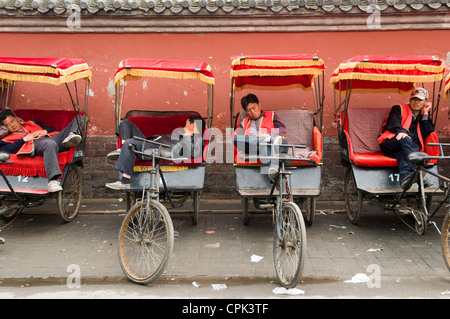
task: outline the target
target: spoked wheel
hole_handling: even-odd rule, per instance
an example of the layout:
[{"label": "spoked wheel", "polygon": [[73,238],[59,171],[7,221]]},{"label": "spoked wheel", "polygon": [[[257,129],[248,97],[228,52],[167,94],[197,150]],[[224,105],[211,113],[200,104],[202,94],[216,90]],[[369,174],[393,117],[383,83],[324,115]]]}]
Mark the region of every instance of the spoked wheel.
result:
[{"label": "spoked wheel", "polygon": [[249,211],[248,213],[249,207],[249,198],[245,197],[241,197],[242,206],[243,210],[243,223],[244,225],[248,225],[249,223]]},{"label": "spoked wheel", "polygon": [[415,228],[416,232],[420,235],[424,235],[427,229],[427,218],[424,213],[419,211],[415,215]]},{"label": "spoked wheel", "polygon": [[292,202],[286,202],[283,206],[275,226],[274,235],[273,255],[276,273],[279,279],[281,285],[287,288],[294,288],[297,284],[300,278],[303,267],[306,250],[306,228],[300,210],[296,204]]},{"label": "spoked wheel", "polygon": [[448,270],[450,271],[450,248],[449,244],[450,238],[450,210],[449,210],[446,215],[443,222],[441,233],[441,239],[442,249],[444,260]]},{"label": "spoked wheel", "polygon": [[119,257],[120,265],[123,271],[128,278],[135,283],[144,284],[150,283],[156,279],[162,274],[166,267],[173,249],[174,241],[174,232],[171,218],[165,207],[157,201],[150,200],[149,210],[147,213],[145,201],[136,203],[127,214],[120,229],[119,238]]},{"label": "spoked wheel", "polygon": [[[19,215],[23,209],[22,207],[20,208],[18,208],[10,210],[7,212],[1,215],[0,214],[0,219],[1,219],[8,222],[11,221]],[[11,205],[15,205],[15,203],[11,202],[1,202],[0,205],[0,210]]]},{"label": "spoked wheel", "polygon": [[82,197],[82,180],[80,171],[77,165],[72,164],[68,168],[64,182],[63,190],[57,193],[57,204],[59,213],[62,218],[65,222],[69,222],[73,220],[78,214],[81,203]]},{"label": "spoked wheel", "polygon": [[363,199],[362,191],[358,190],[356,184],[355,178],[354,176],[352,167],[348,166],[346,171],[344,189],[345,202],[347,214],[349,221],[353,224],[357,224],[359,220],[362,209]]}]

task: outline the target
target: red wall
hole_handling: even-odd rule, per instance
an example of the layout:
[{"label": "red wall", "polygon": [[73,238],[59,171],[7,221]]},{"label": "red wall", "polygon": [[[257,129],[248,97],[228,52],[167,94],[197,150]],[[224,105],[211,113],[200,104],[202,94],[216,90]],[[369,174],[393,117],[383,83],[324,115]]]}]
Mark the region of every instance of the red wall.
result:
[{"label": "red wall", "polygon": [[[113,113],[114,89],[112,82],[115,70],[120,60],[128,57],[145,58],[190,59],[207,61],[212,67],[216,79],[214,126],[221,128],[229,127],[230,64],[232,55],[252,54],[314,53],[324,60],[326,66],[325,81],[325,99],[324,136],[336,136],[336,130],[333,126],[333,94],[328,83],[331,73],[342,61],[355,55],[366,54],[428,54],[437,56],[445,61],[450,61],[450,29],[439,31],[379,31],[357,32],[275,33],[248,33],[168,34],[0,34],[1,47],[0,56],[61,56],[83,58],[91,66],[93,74],[89,107],[91,118],[90,135],[112,135],[114,131],[114,117]],[[151,105],[157,108],[174,109],[196,109],[206,114],[206,85],[190,80],[148,80],[128,84],[124,108],[139,108],[144,105]],[[11,103],[12,108],[71,104],[64,87],[54,87],[24,84],[17,84]],[[270,91],[256,92],[265,108],[308,107],[312,104],[311,93],[294,91]],[[406,101],[407,97],[396,94],[379,94],[368,98],[353,96],[351,102],[366,105],[382,104],[387,106]],[[447,99],[442,99],[437,128],[438,135],[450,137],[450,124],[447,116],[449,103]],[[178,93],[168,92],[173,87]],[[239,109],[239,93],[236,102]]]}]

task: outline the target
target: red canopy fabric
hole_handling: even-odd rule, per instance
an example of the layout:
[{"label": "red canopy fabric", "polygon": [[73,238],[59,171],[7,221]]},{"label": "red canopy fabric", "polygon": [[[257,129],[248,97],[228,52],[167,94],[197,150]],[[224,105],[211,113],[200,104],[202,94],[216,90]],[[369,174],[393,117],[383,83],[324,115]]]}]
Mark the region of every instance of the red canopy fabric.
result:
[{"label": "red canopy fabric", "polygon": [[0,57],[0,80],[5,80],[9,82],[16,81],[24,81],[46,83],[57,85],[70,82],[84,78],[91,79],[92,74],[87,63],[81,59],[59,58],[31,58],[9,57]]},{"label": "red canopy fabric", "polygon": [[329,82],[336,91],[345,91],[347,88],[348,80],[352,80],[351,86],[352,90],[371,91],[398,91],[406,93],[412,90],[415,82],[432,82],[441,80],[444,76],[445,68],[444,62],[435,57],[426,55],[410,56],[385,56],[364,55],[354,57],[343,62],[339,66],[333,73]]},{"label": "red canopy fabric", "polygon": [[444,95],[445,97],[449,97],[450,85],[450,73],[449,73],[446,78],[444,91]]},{"label": "red canopy fabric", "polygon": [[289,55],[262,55],[242,56],[233,58],[231,69],[231,76],[234,80],[235,87],[239,89],[250,86],[283,86],[296,85],[304,88],[308,88],[312,86],[312,82],[315,77],[322,74],[325,67],[324,62],[316,56],[308,54],[293,54]]},{"label": "red canopy fabric", "polygon": [[214,84],[214,78],[211,67],[207,63],[200,61],[174,60],[148,59],[139,59],[129,58],[121,61],[115,74],[115,83],[129,76],[141,78],[142,77],[158,77],[165,78],[188,79],[199,79],[208,84]]}]

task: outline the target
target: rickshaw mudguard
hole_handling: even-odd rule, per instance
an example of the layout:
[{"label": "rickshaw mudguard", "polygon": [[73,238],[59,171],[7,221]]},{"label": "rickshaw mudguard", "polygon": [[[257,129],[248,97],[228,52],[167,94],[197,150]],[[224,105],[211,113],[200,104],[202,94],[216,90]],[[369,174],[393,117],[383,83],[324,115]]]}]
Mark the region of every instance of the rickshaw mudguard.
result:
[{"label": "rickshaw mudguard", "polygon": [[[164,166],[161,166],[165,183],[168,191],[189,191],[202,190],[204,186],[205,175],[206,171],[206,166],[204,163],[196,166],[183,167],[169,166],[168,167],[176,169],[172,171],[165,170]],[[130,181],[130,191],[138,192],[143,190],[144,184],[147,190],[150,186],[150,172],[134,172]],[[159,185],[159,189],[163,191],[164,187],[162,178],[160,176]]]},{"label": "rickshaw mudguard", "polygon": [[[236,184],[238,192],[244,197],[265,197],[269,195],[273,184],[270,181],[268,175],[263,173],[264,167],[262,166],[241,166],[235,165]],[[295,196],[304,197],[314,197],[320,195],[320,188],[321,182],[322,168],[321,164],[316,166],[303,166],[298,168],[287,166],[285,170],[292,174],[290,178],[291,182],[290,186],[292,194]]]},{"label": "rickshaw mudguard", "polygon": [[[398,171],[398,167],[364,167],[351,164],[351,168],[354,176],[357,189],[367,193],[372,193],[376,195],[389,194],[397,194],[403,191],[400,185],[400,179]],[[432,187],[425,189],[425,192],[429,192],[434,193],[439,186],[439,179],[431,174],[427,174],[427,179],[434,184]],[[438,173],[438,165],[435,165],[429,169],[431,172]],[[408,192],[413,192],[417,193],[417,184],[412,186]]]}]

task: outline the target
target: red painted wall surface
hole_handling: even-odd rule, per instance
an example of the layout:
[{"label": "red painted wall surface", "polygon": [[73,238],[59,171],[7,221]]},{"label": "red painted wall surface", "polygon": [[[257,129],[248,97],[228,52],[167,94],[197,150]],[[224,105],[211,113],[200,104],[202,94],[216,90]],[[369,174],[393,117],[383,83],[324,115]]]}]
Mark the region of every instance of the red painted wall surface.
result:
[{"label": "red painted wall surface", "polygon": [[[333,124],[333,114],[334,106],[333,95],[329,82],[330,75],[340,62],[355,55],[366,54],[386,54],[390,55],[415,54],[428,54],[437,56],[448,63],[450,59],[450,30],[439,31],[387,31],[298,33],[168,34],[14,34],[7,33],[0,34],[1,47],[0,56],[30,56],[55,57],[60,56],[81,58],[87,61],[93,72],[89,105],[91,119],[89,135],[114,135],[114,92],[113,79],[115,70],[120,60],[128,57],[143,58],[184,59],[204,60],[211,65],[216,79],[215,94],[214,126],[223,129],[229,126],[230,118],[229,110],[230,94],[230,65],[232,56],[250,54],[312,53],[323,59],[326,65],[325,82],[325,95],[324,136],[336,136],[336,130]],[[206,85],[194,80],[151,80],[128,82],[124,104],[124,110],[146,106],[151,106],[155,109],[191,109],[198,110],[206,116]],[[17,84],[11,102],[11,108],[34,107],[48,107],[48,105],[70,105],[70,100],[64,87],[23,84]],[[309,108],[312,104],[311,93],[300,91],[256,91],[264,108],[269,109],[300,107]],[[379,105],[388,106],[407,101],[407,97],[397,94],[379,94],[368,96],[356,95],[352,96],[352,105],[371,106]],[[449,104],[448,99],[442,99],[437,128],[438,136],[450,136],[450,122],[447,118]],[[236,109],[240,109],[239,98],[243,94],[238,92],[236,100]]]}]

